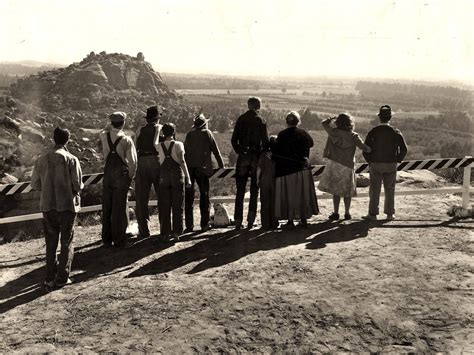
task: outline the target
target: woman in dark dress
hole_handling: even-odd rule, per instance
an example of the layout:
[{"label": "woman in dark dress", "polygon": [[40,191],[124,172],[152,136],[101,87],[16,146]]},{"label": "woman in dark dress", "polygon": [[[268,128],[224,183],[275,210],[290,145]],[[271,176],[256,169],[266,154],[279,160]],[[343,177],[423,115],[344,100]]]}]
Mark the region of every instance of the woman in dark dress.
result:
[{"label": "woman in dark dress", "polygon": [[310,135],[304,130],[297,127],[301,122],[300,116],[296,111],[292,111],[286,115],[287,128],[278,134],[273,156],[275,163],[276,189],[275,214],[276,218],[282,220],[288,220],[287,224],[282,227],[293,227],[295,219],[300,221],[300,225],[304,228],[307,224],[307,219],[319,213],[313,178],[308,160],[310,149],[314,143]]}]

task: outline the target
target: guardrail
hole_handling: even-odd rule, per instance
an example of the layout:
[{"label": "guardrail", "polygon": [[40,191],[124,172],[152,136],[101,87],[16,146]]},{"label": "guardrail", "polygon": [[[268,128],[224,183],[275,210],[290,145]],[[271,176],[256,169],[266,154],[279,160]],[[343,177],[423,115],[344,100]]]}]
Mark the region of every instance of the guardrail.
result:
[{"label": "guardrail", "polygon": [[[463,183],[462,187],[451,187],[431,189],[405,190],[396,190],[396,196],[408,195],[458,193],[462,193],[462,207],[467,209],[469,205],[471,169],[474,165],[474,158],[469,156],[462,158],[433,159],[427,160],[413,160],[401,162],[397,167],[397,171],[427,170],[433,170],[451,168],[463,168]],[[22,183],[0,185],[0,195],[11,195],[28,193],[32,191],[30,182],[20,182]],[[24,215],[0,218],[0,225],[4,224],[37,219],[42,218],[42,213],[36,213]],[[235,168],[223,168],[221,169],[216,169],[210,179],[230,179],[235,177]],[[83,175],[83,182],[85,186],[96,184],[101,182],[103,178],[103,173]],[[368,163],[356,164],[355,169],[356,173],[366,173],[370,171]],[[102,205],[82,206],[80,213],[97,211],[101,210]],[[312,173],[314,177],[320,176],[326,166],[323,165],[317,165],[312,167]],[[231,203],[235,198],[211,198],[211,202]],[[332,198],[330,194],[323,193],[318,195],[318,199],[325,199]],[[368,193],[359,193],[355,198],[368,197]],[[157,200],[152,200],[149,205],[152,206],[157,206]],[[135,206],[135,201],[129,201],[129,206]]]}]

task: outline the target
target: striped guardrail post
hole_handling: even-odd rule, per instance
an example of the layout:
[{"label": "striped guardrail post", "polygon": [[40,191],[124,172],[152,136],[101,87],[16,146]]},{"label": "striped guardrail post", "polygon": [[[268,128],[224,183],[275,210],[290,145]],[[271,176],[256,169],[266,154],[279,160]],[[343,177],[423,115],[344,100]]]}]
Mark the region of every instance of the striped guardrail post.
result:
[{"label": "striped guardrail post", "polygon": [[[472,168],[472,164],[471,164],[464,167],[463,176],[463,183],[462,204],[462,208],[464,209],[468,209],[469,207],[470,194],[471,174]],[[471,158],[472,160],[472,157],[465,157],[467,158]]]}]

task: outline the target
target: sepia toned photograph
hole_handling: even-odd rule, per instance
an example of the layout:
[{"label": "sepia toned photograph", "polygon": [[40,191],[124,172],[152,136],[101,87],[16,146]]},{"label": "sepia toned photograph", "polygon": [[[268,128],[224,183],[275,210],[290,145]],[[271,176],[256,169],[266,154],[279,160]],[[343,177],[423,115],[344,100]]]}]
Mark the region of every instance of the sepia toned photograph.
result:
[{"label": "sepia toned photograph", "polygon": [[474,353],[474,0],[0,0],[0,354],[40,353],[263,354],[376,353],[391,354],[436,353]]}]

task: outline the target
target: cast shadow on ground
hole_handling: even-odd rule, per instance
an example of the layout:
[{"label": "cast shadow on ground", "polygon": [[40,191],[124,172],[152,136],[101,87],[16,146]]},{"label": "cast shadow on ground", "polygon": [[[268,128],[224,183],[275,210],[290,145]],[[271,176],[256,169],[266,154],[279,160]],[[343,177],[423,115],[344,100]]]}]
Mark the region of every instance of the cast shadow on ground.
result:
[{"label": "cast shadow on ground", "polygon": [[370,224],[364,221],[356,221],[354,222],[334,223],[326,222],[311,224],[305,229],[297,228],[290,230],[265,232],[260,230],[242,231],[229,231],[212,235],[208,238],[189,247],[170,254],[166,254],[131,273],[126,277],[135,277],[169,272],[191,263],[200,262],[187,273],[192,274],[234,262],[245,256],[261,251],[279,249],[284,247],[306,243],[308,249],[316,249],[323,248],[330,243],[346,242],[367,236],[369,229],[379,226],[387,221],[378,221]]},{"label": "cast shadow on ground", "polygon": [[[113,273],[120,269],[131,265],[137,261],[147,256],[168,248],[170,244],[159,243],[156,237],[152,237],[136,242],[129,247],[123,249],[109,248],[102,247],[100,241],[91,243],[86,246],[76,248],[72,268],[72,274],[74,279],[74,283],[78,283],[86,281],[90,279]],[[45,274],[45,266],[43,265],[0,287],[0,301],[7,299],[9,300],[0,303],[0,315],[20,305],[28,303],[48,293],[42,285]],[[20,262],[17,266],[23,266]]]}]

